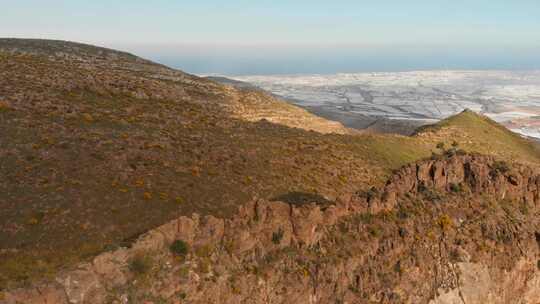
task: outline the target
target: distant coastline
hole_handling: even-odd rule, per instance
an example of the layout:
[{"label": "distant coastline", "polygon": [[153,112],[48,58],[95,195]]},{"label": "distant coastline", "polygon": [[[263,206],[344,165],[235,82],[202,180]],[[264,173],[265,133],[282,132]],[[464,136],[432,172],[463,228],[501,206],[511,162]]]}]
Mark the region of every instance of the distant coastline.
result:
[{"label": "distant coastline", "polygon": [[321,74],[283,75],[225,76],[229,79],[265,90],[322,117],[338,121],[351,128],[371,130],[375,132],[409,134],[419,126],[431,123],[455,114],[467,108],[490,117],[513,131],[528,137],[540,138],[540,71],[470,70],[455,70],[431,71],[392,72],[376,72]]}]

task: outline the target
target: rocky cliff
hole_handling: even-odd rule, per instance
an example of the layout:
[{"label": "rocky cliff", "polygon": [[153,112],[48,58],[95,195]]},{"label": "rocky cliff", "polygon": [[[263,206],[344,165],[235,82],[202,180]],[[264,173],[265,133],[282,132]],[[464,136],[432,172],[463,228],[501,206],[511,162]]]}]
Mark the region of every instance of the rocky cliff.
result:
[{"label": "rocky cliff", "polygon": [[464,303],[540,303],[539,251],[540,239],[539,227],[540,175],[526,166],[501,162],[489,157],[469,154],[440,157],[408,165],[397,171],[381,189],[373,188],[329,202],[295,204],[257,199],[239,209],[235,217],[224,219],[208,216],[181,217],[143,235],[128,248],[113,249],[60,274],[53,280],[33,287],[5,292],[0,296],[0,303],[275,303]]}]

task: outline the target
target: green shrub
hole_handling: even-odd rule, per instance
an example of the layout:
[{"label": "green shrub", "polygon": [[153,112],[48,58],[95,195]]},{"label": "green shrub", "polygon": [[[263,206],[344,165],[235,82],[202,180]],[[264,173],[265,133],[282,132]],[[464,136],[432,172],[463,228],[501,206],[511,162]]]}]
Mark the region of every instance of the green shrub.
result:
[{"label": "green shrub", "polygon": [[152,269],[154,261],[153,261],[152,257],[146,254],[137,254],[130,260],[129,265],[129,270],[139,275],[143,275],[146,274]]},{"label": "green shrub", "polygon": [[280,227],[279,230],[277,232],[273,232],[272,237],[272,242],[277,245],[279,245],[283,237],[284,233],[284,232]]},{"label": "green shrub", "polygon": [[450,186],[450,190],[455,193],[461,193],[463,191],[462,186],[461,184],[451,183]]},{"label": "green shrub", "polygon": [[378,197],[379,195],[379,190],[375,187],[373,187],[369,189],[369,190],[361,192],[361,196],[366,198],[369,202],[370,201],[373,199]]},{"label": "green shrub", "polygon": [[394,272],[395,272],[401,275],[403,272],[403,267],[401,265],[401,261],[400,261],[396,262],[396,263],[393,268]]},{"label": "green shrub", "polygon": [[10,110],[10,108],[7,103],[0,101],[0,112],[8,112],[6,111]]},{"label": "green shrub", "polygon": [[370,224],[374,222],[375,217],[373,214],[369,213],[364,213],[360,214],[356,217],[359,222],[366,224]]},{"label": "green shrub", "polygon": [[409,218],[409,210],[403,206],[401,205],[399,205],[397,213],[397,216],[398,218],[403,220]]},{"label": "green shrub", "polygon": [[463,156],[467,154],[467,152],[465,150],[461,149],[457,149],[456,152],[457,155]]},{"label": "green shrub", "polygon": [[379,237],[383,234],[382,233],[379,227],[369,226],[368,229],[367,228],[369,234],[374,237]]},{"label": "green shrub", "polygon": [[200,259],[198,264],[200,272],[205,274],[210,272],[211,268],[211,262],[209,258],[202,258],[203,259]]},{"label": "green shrub", "polygon": [[179,298],[181,299],[185,299],[187,296],[188,295],[184,292],[182,292],[179,294]]},{"label": "green shrub", "polygon": [[196,256],[201,258],[205,257],[206,258],[211,256],[214,250],[214,247],[210,245],[206,244],[208,245],[204,245],[197,247],[194,251],[194,252]]},{"label": "green shrub", "polygon": [[425,199],[431,202],[435,203],[441,200],[441,196],[438,192],[438,191],[432,188],[429,188],[424,185],[425,184],[421,184],[418,186],[418,190],[420,194],[421,193]]},{"label": "green shrub", "polygon": [[181,240],[175,240],[170,246],[170,251],[174,254],[180,256],[184,256],[188,254],[189,250],[189,246],[185,241]]},{"label": "green shrub", "polygon": [[503,161],[495,161],[492,166],[492,169],[495,171],[503,174],[509,171],[510,171],[510,167],[507,162]]},{"label": "green shrub", "polygon": [[527,203],[525,202],[521,202],[520,206],[519,207],[519,211],[524,215],[529,215],[529,207]]},{"label": "green shrub", "polygon": [[444,155],[447,157],[451,157],[457,154],[457,149],[453,147],[444,151]]}]

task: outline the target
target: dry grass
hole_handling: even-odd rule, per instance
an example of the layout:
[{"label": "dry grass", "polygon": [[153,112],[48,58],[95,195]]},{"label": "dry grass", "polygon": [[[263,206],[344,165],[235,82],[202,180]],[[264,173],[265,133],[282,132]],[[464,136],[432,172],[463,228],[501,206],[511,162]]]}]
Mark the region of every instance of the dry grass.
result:
[{"label": "dry grass", "polygon": [[[322,134],[265,122],[249,122],[238,118],[228,105],[237,105],[242,93],[186,74],[123,56],[118,59],[99,58],[90,50],[91,55],[84,60],[23,54],[3,54],[0,63],[0,96],[9,102],[9,111],[0,111],[0,286],[10,286],[50,276],[58,269],[88,258],[110,247],[127,244],[140,234],[182,214],[198,213],[228,216],[254,196],[277,197],[296,192],[314,194],[332,199],[341,194],[384,183],[390,172],[406,163],[431,156],[438,141],[454,139],[466,150],[484,152],[489,148],[503,158],[538,162],[537,152],[526,142],[492,124],[468,115],[444,122],[439,128],[424,136],[408,137],[388,135],[350,135]],[[447,128],[456,128],[461,134],[445,139]]]}]

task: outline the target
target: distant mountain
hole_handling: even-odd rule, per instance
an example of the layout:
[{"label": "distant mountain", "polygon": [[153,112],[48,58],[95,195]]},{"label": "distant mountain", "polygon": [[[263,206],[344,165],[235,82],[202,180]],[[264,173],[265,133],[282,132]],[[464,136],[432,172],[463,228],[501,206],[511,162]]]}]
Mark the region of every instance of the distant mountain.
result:
[{"label": "distant mountain", "polygon": [[222,84],[163,66],[127,53],[63,41],[0,39],[0,303],[221,303],[482,303],[486,299],[494,299],[493,303],[534,302],[538,293],[537,252],[540,153],[536,145],[481,115],[467,111],[417,131],[413,136],[357,132],[322,118],[258,90]]},{"label": "distant mountain", "polygon": [[208,76],[204,78],[226,85],[230,85],[238,88],[246,89],[263,90],[249,83],[236,80],[220,76]]}]

